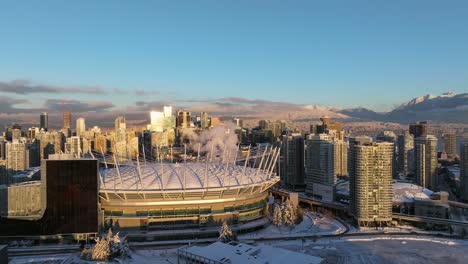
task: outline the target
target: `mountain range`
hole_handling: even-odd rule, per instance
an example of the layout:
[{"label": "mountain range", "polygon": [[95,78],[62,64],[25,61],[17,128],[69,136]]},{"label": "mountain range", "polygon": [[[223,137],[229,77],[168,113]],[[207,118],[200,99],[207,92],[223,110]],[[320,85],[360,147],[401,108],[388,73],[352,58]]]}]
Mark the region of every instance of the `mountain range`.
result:
[{"label": "mountain range", "polygon": [[449,92],[436,96],[430,94],[415,98],[402,104],[389,112],[382,113],[378,113],[365,108],[341,109],[336,112],[346,115],[349,118],[361,120],[404,123],[413,122],[419,120],[425,120],[437,122],[456,123],[463,123],[468,124],[468,93],[457,94]]}]

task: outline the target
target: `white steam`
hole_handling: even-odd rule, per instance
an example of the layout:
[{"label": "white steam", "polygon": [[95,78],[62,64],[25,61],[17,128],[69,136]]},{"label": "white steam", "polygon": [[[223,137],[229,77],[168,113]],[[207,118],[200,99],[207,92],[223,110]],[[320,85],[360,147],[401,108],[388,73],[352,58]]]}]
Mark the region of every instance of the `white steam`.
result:
[{"label": "white steam", "polygon": [[191,142],[187,147],[196,152],[207,153],[206,157],[211,160],[234,161],[238,147],[238,138],[235,132],[236,126],[233,124],[215,126],[214,129],[204,130],[199,134],[192,129],[186,129],[182,130],[182,138],[187,139]]}]

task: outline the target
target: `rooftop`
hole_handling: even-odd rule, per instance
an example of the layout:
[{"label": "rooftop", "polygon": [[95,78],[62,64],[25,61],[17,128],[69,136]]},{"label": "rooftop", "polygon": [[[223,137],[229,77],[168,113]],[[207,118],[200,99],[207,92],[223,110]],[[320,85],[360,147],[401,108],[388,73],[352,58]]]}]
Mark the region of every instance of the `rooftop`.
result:
[{"label": "rooftop", "polygon": [[216,242],[208,246],[193,246],[181,249],[180,251],[203,257],[220,263],[241,264],[249,264],[266,263],[273,264],[294,263],[313,264],[320,263],[322,259],[321,258],[292,251],[281,248],[277,248],[267,245],[254,246],[242,243],[234,242],[226,243]]},{"label": "rooftop", "polygon": [[[102,190],[163,190],[199,189],[204,188],[238,187],[244,185],[261,184],[270,180],[278,180],[276,174],[254,168],[230,164],[197,162],[188,162],[186,163],[149,163],[139,166],[120,166],[119,170],[115,168],[101,169],[100,172],[104,186],[99,187]],[[207,177],[207,187],[205,183]]]}]

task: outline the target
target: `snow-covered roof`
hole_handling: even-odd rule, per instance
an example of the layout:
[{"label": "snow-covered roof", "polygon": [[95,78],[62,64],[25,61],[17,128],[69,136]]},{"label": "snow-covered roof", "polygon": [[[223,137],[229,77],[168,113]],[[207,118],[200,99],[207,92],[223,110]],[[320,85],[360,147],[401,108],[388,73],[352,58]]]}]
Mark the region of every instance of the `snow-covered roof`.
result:
[{"label": "snow-covered roof", "polygon": [[242,243],[232,242],[227,244],[219,242],[216,242],[208,246],[193,246],[181,249],[179,252],[186,252],[212,260],[223,263],[238,264],[255,264],[264,263],[275,264],[290,263],[317,264],[321,262],[321,258],[281,248],[277,248],[267,245],[254,246]]},{"label": "snow-covered roof", "polygon": [[[243,185],[260,184],[269,180],[276,178],[276,174],[252,168],[230,164],[228,165],[221,163],[188,162],[179,164],[169,163],[154,163],[142,164],[139,171],[138,166],[120,166],[118,171],[116,168],[101,169],[100,172],[104,185],[104,187],[101,183],[100,190],[172,190],[193,189],[208,188],[231,187]],[[205,185],[205,179],[207,176],[208,186]]]},{"label": "snow-covered roof", "polygon": [[430,197],[433,193],[432,191],[411,183],[399,182],[394,182],[393,184],[393,188],[394,194],[393,201],[402,203],[404,202],[409,203],[414,202],[414,198],[421,199],[430,199]]}]

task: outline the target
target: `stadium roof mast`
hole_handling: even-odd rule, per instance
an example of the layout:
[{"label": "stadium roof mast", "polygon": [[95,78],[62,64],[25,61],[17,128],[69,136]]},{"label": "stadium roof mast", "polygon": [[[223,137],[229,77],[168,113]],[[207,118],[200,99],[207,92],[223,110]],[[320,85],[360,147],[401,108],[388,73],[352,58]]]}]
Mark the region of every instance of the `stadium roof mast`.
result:
[{"label": "stadium roof mast", "polygon": [[[159,161],[160,159],[161,171],[160,179],[161,183],[161,190],[164,190],[164,185],[163,181],[164,179],[163,174],[164,176],[164,168],[162,159],[160,157]],[[158,145],[157,146],[158,148]],[[172,151],[171,152],[172,154]]]},{"label": "stadium roof mast", "polygon": [[[271,166],[269,170],[268,178],[271,178],[271,176],[277,163],[279,164],[278,159],[279,161],[280,149],[278,146],[277,150],[276,155],[273,162],[272,162]],[[279,169],[278,171],[280,171]]]},{"label": "stadium roof mast", "polygon": [[142,151],[144,162],[145,166],[146,164],[146,158],[144,144],[142,144]]},{"label": "stadium roof mast", "polygon": [[[226,186],[226,181],[228,168],[229,164],[230,153],[229,150],[227,154],[224,154],[223,152],[223,160],[222,162],[226,161],[225,162],[224,170],[223,187]],[[226,152],[226,143],[224,146],[224,152]],[[230,182],[229,180],[228,182]]]},{"label": "stadium roof mast", "polygon": [[198,147],[197,158],[197,162],[199,162],[200,157],[201,143],[198,143]]},{"label": "stadium roof mast", "polygon": [[245,177],[245,174],[247,166],[248,163],[250,158],[251,147],[249,144],[248,150],[247,157],[246,157],[244,166],[242,176]]},{"label": "stadium roof mast", "polygon": [[259,164],[259,165],[255,174],[256,177],[258,173],[261,169],[262,165],[265,155],[265,154],[268,149],[268,147],[266,147],[263,152],[260,163]]},{"label": "stadium roof mast", "polygon": [[136,159],[137,165],[137,175],[140,183],[141,189],[143,189],[142,178],[141,173],[141,169],[139,159],[139,155],[137,155],[137,161]]},{"label": "stadium roof mast", "polygon": [[105,167],[107,170],[108,166],[106,160],[106,158],[103,151],[102,146],[99,148],[101,149],[101,153],[102,155]]},{"label": "stadium roof mast", "polygon": [[184,163],[183,180],[183,188],[185,191],[186,187],[186,172],[187,166],[186,162],[187,152],[186,145],[184,142]]},{"label": "stadium roof mast", "polygon": [[[117,171],[121,184],[121,189],[123,186],[123,182],[120,171],[120,168],[114,153],[113,152],[113,157],[115,168],[116,166]],[[114,186],[115,188],[115,185]]]}]

